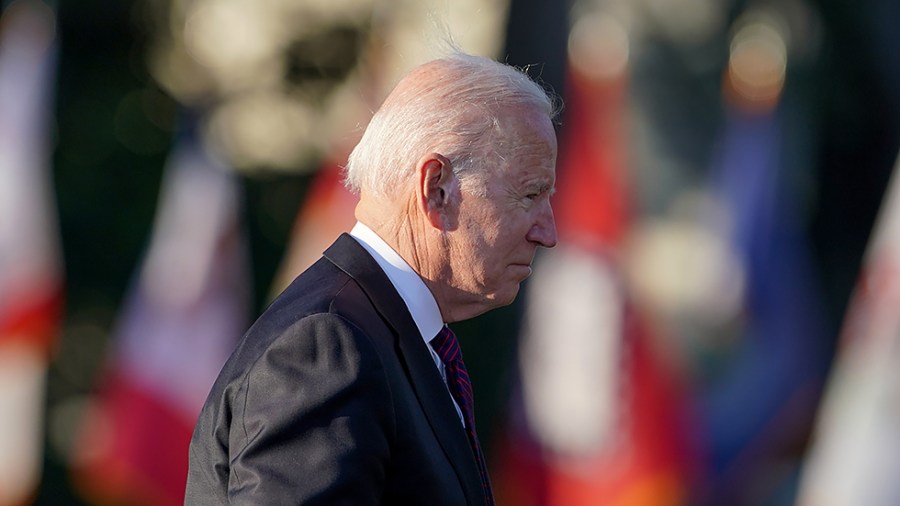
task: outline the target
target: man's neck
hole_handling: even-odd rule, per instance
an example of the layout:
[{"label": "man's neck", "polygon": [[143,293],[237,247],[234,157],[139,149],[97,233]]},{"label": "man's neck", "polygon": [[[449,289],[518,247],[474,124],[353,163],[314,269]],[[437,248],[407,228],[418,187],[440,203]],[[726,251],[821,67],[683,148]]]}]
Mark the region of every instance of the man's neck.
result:
[{"label": "man's neck", "polygon": [[442,315],[436,300],[425,282],[392,247],[388,244],[373,230],[362,222],[358,222],[350,233],[373,257],[387,276],[404,301],[421,333],[426,341],[433,337],[443,323]]},{"label": "man's neck", "polygon": [[[422,280],[435,297],[445,322],[453,321],[446,305],[441,273],[438,268],[441,263],[442,256],[448,253],[441,246],[440,231],[434,230],[417,209],[414,201],[403,203],[392,202],[386,199],[378,200],[362,197],[356,209],[356,216],[358,221],[366,225],[397,253]],[[401,209],[392,213],[390,209]]]}]

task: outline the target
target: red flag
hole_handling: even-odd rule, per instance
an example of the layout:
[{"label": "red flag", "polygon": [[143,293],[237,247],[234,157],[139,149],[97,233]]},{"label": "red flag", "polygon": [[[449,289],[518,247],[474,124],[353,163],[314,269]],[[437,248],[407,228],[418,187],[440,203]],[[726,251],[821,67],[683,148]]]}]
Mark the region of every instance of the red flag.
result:
[{"label": "red flag", "polygon": [[0,505],[25,504],[35,492],[39,481],[42,457],[44,388],[49,353],[54,343],[62,304],[62,266],[50,172],[50,148],[48,134],[56,53],[54,11],[39,1],[18,1],[9,6],[0,17],[0,406],[4,407],[0,421]]},{"label": "red flag", "polygon": [[219,371],[247,325],[249,301],[249,269],[246,246],[240,216],[242,205],[238,180],[197,143],[187,139],[176,151],[168,164],[150,246],[128,296],[115,335],[114,351],[94,405],[85,417],[73,467],[77,484],[86,496],[99,503],[143,505],[182,505],[187,474],[189,441],[201,407]]}]

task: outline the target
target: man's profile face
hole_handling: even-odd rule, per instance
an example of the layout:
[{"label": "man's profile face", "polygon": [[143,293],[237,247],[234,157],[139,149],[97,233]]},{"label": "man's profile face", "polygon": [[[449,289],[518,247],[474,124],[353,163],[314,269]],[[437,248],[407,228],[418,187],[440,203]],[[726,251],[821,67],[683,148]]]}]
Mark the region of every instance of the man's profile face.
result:
[{"label": "man's profile face", "polygon": [[479,196],[463,190],[459,210],[459,227],[449,235],[450,261],[450,284],[483,303],[484,311],[511,303],[518,292],[520,283],[531,274],[531,265],[537,246],[552,247],[556,244],[556,230],[550,199],[555,183],[555,169],[557,146],[555,133],[550,119],[538,111],[522,111],[511,112],[508,119],[508,132],[507,143],[516,147],[503,153],[508,168],[486,167],[485,196]]}]

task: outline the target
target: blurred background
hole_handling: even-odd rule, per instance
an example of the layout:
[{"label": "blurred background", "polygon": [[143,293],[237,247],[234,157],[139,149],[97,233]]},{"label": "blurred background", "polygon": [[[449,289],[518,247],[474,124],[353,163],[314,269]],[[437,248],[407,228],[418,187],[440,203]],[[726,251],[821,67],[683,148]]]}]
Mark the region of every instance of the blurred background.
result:
[{"label": "blurred background", "polygon": [[212,381],[241,334],[272,297],[353,221],[354,198],[341,187],[339,169],[373,111],[403,72],[437,55],[448,34],[465,50],[519,66],[560,97],[558,188],[554,203],[561,245],[542,253],[516,304],[457,325],[477,395],[478,424],[500,505],[777,505],[828,506],[900,504],[900,180],[893,180],[900,139],[900,4],[891,0],[81,0],[3,0],[0,32],[0,505],[181,505],[191,429]]}]

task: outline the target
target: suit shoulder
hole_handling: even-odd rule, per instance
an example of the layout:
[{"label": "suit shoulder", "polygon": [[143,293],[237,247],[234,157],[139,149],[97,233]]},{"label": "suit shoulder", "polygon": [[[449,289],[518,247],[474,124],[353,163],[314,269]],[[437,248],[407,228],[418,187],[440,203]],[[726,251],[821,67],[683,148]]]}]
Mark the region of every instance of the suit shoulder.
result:
[{"label": "suit shoulder", "polygon": [[[371,456],[380,462],[387,458],[388,448],[397,431],[392,395],[382,358],[363,331],[338,314],[322,312],[305,315],[283,330],[256,353],[236,357],[227,367],[203,409],[192,441],[190,481],[197,490],[212,489],[228,495],[255,487],[261,475],[256,471],[260,465],[283,464],[296,472],[295,455],[310,454],[323,443],[316,435],[321,427],[331,427],[331,420],[341,418],[358,427],[357,432],[370,434],[362,438],[372,447]],[[341,454],[328,452],[329,458]],[[299,473],[311,476],[311,471]]]}]

